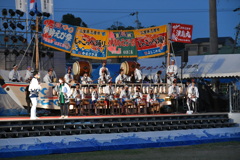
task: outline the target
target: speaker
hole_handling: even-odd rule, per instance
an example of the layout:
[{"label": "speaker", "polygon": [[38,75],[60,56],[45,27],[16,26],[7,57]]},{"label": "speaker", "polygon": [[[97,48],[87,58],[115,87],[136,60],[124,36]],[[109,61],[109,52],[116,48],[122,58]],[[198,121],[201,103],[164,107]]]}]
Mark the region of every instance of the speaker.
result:
[{"label": "speaker", "polygon": [[188,51],[184,51],[182,54],[181,60],[183,61],[181,62],[188,62]]}]

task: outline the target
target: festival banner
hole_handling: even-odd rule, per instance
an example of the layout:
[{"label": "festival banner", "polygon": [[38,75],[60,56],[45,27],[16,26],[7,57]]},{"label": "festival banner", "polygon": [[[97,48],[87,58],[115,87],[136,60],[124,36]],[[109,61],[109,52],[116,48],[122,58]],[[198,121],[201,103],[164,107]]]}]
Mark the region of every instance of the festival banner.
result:
[{"label": "festival banner", "polygon": [[78,27],[76,32],[75,39],[72,45],[71,55],[74,56],[86,58],[99,59],[106,59],[106,48],[108,36],[108,31],[106,30],[92,29],[88,28]]},{"label": "festival banner", "polygon": [[72,44],[74,39],[74,36],[76,31],[76,27],[67,24],[59,23],[61,22],[56,22],[52,20],[46,19],[48,20],[44,20],[43,24],[42,43],[47,46],[61,51],[70,53]]},{"label": "festival banner", "polygon": [[143,29],[135,30],[134,33],[136,41],[136,45],[138,54],[138,59],[154,57],[164,55],[166,52],[167,54],[167,25],[163,25],[163,26],[154,27]]},{"label": "festival banner", "polygon": [[26,5],[27,7],[27,3],[26,0],[15,0],[16,8],[16,10],[19,10],[23,12],[26,12],[26,8],[27,8]]},{"label": "festival banner", "polygon": [[128,58],[137,57],[136,42],[135,44],[134,32],[130,30],[127,30],[123,31],[109,31],[108,43],[107,50],[107,57],[110,58]]},{"label": "festival banner", "polygon": [[171,23],[171,29],[172,27],[171,36],[171,40],[176,42],[187,43],[191,43],[192,37],[192,33],[193,27],[194,26],[190,25],[175,23]]}]

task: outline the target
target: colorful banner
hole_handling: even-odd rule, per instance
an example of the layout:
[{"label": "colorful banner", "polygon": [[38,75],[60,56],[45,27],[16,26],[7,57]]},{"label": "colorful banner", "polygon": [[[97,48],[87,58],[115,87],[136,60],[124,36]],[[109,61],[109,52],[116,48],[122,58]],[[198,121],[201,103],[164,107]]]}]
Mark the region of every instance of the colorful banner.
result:
[{"label": "colorful banner", "polygon": [[26,8],[27,4],[26,0],[15,0],[16,8],[16,10],[19,10],[23,12],[26,12]]},{"label": "colorful banner", "polygon": [[143,29],[135,30],[134,33],[136,41],[136,45],[139,59],[152,57],[164,55],[166,52],[167,54],[167,25],[163,25],[165,26],[161,26]]},{"label": "colorful banner", "polygon": [[127,31],[109,31],[108,43],[107,50],[107,57],[110,58],[128,58],[137,57],[136,43],[135,42],[134,33],[133,31],[129,31],[125,30]]},{"label": "colorful banner", "polygon": [[74,36],[76,31],[76,27],[70,25],[57,22],[47,19],[48,20],[44,20],[43,24],[42,43],[47,46],[50,47],[54,48],[61,51],[70,53],[72,44],[74,39]]},{"label": "colorful banner", "polygon": [[108,35],[108,31],[106,30],[91,29],[89,28],[78,27],[76,33],[75,39],[74,42],[72,46],[71,55],[74,56],[86,58],[99,59],[106,59],[106,50]]},{"label": "colorful banner", "polygon": [[192,32],[193,26],[191,25],[181,24],[175,23],[171,23],[171,29],[172,27],[171,36],[171,40],[176,42],[187,43],[191,43],[192,37]]}]

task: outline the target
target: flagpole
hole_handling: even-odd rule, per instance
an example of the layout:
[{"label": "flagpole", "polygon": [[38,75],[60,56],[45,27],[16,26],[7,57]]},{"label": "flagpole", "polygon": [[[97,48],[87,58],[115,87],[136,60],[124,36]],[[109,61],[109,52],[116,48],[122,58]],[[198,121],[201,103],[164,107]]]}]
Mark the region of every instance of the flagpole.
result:
[{"label": "flagpole", "polygon": [[38,28],[39,30],[38,25],[39,21],[38,23],[39,19],[39,18],[40,17],[36,16],[36,32],[35,36],[36,50],[36,70],[39,70],[39,51],[38,42],[39,44],[38,39]]}]

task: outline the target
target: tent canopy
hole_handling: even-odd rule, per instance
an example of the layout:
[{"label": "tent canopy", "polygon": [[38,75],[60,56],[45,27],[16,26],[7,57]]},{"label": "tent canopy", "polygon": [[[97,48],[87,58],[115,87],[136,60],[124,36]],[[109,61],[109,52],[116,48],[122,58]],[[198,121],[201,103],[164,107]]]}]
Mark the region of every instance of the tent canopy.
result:
[{"label": "tent canopy", "polygon": [[[188,62],[187,64],[182,71],[183,75],[182,77],[185,78],[214,78],[235,77],[239,77],[240,75],[240,54],[222,54],[220,55],[211,55],[189,56],[188,58]],[[162,58],[152,58],[137,60],[141,64],[142,72],[144,76],[149,75],[155,75],[158,70],[162,70],[163,71],[162,75],[164,78],[165,72],[165,68],[163,64],[165,63],[165,57],[160,57]],[[176,65],[178,66],[178,74],[180,77],[181,71],[180,67],[181,65],[181,57],[173,57],[176,61]]]}]

